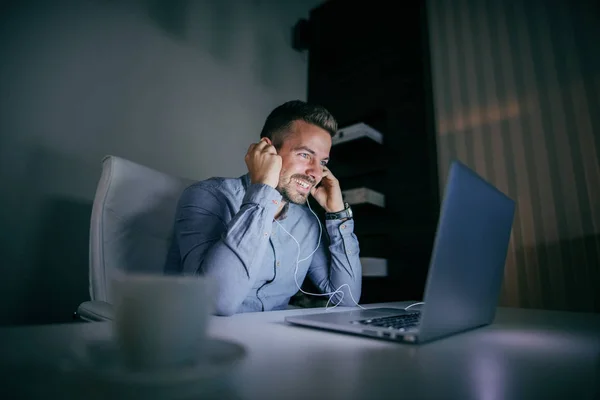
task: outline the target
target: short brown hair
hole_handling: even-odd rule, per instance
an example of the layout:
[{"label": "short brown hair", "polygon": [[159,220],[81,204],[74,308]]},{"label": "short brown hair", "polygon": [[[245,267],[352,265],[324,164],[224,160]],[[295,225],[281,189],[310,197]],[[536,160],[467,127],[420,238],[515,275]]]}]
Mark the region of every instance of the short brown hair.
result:
[{"label": "short brown hair", "polygon": [[276,148],[280,147],[293,122],[297,120],[301,120],[313,125],[317,126],[329,132],[332,137],[337,133],[337,122],[331,113],[322,106],[298,100],[293,100],[282,104],[271,111],[266,120],[260,135],[261,138],[266,137],[270,139]]}]

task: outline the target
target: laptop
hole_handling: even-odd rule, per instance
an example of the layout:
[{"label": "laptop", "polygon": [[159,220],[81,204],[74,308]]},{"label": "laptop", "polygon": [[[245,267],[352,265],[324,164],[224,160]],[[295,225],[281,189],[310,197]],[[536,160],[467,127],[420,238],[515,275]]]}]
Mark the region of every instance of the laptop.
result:
[{"label": "laptop", "polygon": [[414,344],[424,343],[491,324],[495,317],[515,211],[515,202],[464,164],[455,160],[451,165],[448,175],[434,242],[422,305],[418,307],[394,308],[378,308],[343,311],[326,311],[308,315],[288,316],[284,320],[291,324]]}]

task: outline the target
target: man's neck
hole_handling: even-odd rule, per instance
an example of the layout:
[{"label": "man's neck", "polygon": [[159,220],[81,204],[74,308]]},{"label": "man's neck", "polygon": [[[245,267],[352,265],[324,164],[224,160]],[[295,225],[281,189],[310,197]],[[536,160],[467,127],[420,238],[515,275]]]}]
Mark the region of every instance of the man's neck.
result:
[{"label": "man's neck", "polygon": [[277,211],[275,214],[274,219],[280,219],[281,216],[288,203],[285,201],[281,201]]}]

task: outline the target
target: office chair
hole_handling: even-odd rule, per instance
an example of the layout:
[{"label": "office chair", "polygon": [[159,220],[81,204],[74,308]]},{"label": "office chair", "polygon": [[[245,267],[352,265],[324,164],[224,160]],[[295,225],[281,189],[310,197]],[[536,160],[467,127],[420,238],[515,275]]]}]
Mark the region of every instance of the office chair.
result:
[{"label": "office chair", "polygon": [[171,238],[176,205],[183,190],[194,181],[173,176],[116,156],[109,155],[102,160],[102,171],[93,203],[90,227],[89,254],[89,288],[90,300],[80,304],[74,317],[86,321],[107,321],[113,319],[113,294],[111,288],[112,279],[122,272],[137,272],[163,274],[163,268]]}]

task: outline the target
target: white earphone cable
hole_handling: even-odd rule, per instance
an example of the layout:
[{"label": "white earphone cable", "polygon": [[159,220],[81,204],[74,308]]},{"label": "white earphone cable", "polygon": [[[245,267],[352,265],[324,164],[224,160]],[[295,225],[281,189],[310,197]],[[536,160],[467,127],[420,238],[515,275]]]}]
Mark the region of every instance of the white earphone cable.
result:
[{"label": "white earphone cable", "polygon": [[[341,289],[345,286],[348,287],[348,291],[354,303],[360,308],[364,309],[354,298],[348,284],[344,284],[339,287],[333,292],[317,294],[307,292],[302,289],[298,283],[297,279],[298,263],[308,259],[315,253],[321,244],[322,228],[321,222],[310,206],[310,203],[307,201],[308,208],[313,214],[317,220],[319,227],[319,238],[317,243],[317,247],[306,257],[302,259],[299,259],[300,255],[300,245],[296,238],[290,233],[276,220],[275,221],[294,241],[298,248],[298,253],[295,266],[294,277],[295,282],[299,290],[303,293],[308,295],[321,296],[330,296],[325,306],[326,310],[330,310],[336,308],[342,301],[345,294]],[[328,307],[334,295],[339,294],[337,293],[341,293],[340,301],[333,306],[334,307],[328,308]]]}]

